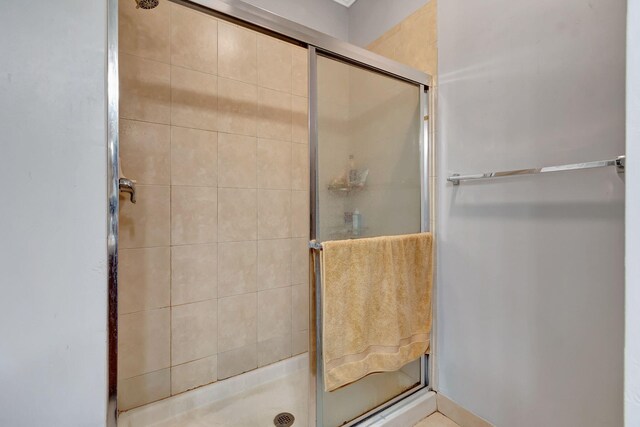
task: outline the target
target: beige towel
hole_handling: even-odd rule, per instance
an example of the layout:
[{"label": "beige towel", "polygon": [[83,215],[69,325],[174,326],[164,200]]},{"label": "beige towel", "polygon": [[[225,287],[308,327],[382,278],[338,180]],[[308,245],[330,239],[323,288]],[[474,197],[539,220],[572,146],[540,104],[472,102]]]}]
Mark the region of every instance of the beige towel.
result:
[{"label": "beige towel", "polygon": [[331,391],[346,385],[374,372],[395,371],[428,351],[431,326],[432,256],[432,233],[407,235],[324,242],[321,253],[322,279],[323,358],[325,391]]}]

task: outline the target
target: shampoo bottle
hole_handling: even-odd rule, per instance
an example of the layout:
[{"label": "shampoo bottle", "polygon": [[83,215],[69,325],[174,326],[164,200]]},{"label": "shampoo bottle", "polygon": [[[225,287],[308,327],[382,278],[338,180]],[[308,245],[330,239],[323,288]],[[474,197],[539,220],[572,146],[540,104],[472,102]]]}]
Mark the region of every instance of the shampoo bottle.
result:
[{"label": "shampoo bottle", "polygon": [[352,216],[352,232],[354,236],[356,236],[360,235],[361,227],[361,215],[358,209],[356,208]]}]

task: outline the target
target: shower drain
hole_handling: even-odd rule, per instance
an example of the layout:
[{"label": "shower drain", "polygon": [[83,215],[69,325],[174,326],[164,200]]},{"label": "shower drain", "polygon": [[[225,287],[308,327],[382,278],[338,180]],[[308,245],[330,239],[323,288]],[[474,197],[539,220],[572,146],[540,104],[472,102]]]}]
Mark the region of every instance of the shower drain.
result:
[{"label": "shower drain", "polygon": [[295,418],[292,413],[285,412],[284,413],[280,413],[275,417],[273,422],[276,427],[289,427],[293,425],[294,423]]}]

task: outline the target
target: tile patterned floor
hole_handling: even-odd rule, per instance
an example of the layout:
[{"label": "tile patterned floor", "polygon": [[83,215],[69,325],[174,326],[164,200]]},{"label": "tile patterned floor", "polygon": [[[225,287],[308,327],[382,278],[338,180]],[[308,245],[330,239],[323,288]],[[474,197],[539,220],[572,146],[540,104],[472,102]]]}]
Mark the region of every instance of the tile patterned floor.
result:
[{"label": "tile patterned floor", "polygon": [[435,413],[418,423],[415,427],[460,427],[460,426],[446,417],[440,413]]}]

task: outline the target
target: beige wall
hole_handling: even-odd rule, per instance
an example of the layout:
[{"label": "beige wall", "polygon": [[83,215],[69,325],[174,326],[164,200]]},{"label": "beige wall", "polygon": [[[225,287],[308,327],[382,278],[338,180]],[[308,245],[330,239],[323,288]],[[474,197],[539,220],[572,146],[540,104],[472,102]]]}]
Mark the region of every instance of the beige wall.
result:
[{"label": "beige wall", "polygon": [[425,72],[433,76],[437,76],[437,0],[431,1],[370,44],[367,49]]},{"label": "beige wall", "polygon": [[119,406],[125,410],[278,361],[308,350],[308,205],[307,50],[163,0],[155,10],[136,9],[134,1],[120,0],[120,70],[121,74],[120,139],[123,174],[138,181],[138,203],[132,204],[121,197],[119,296]]}]

